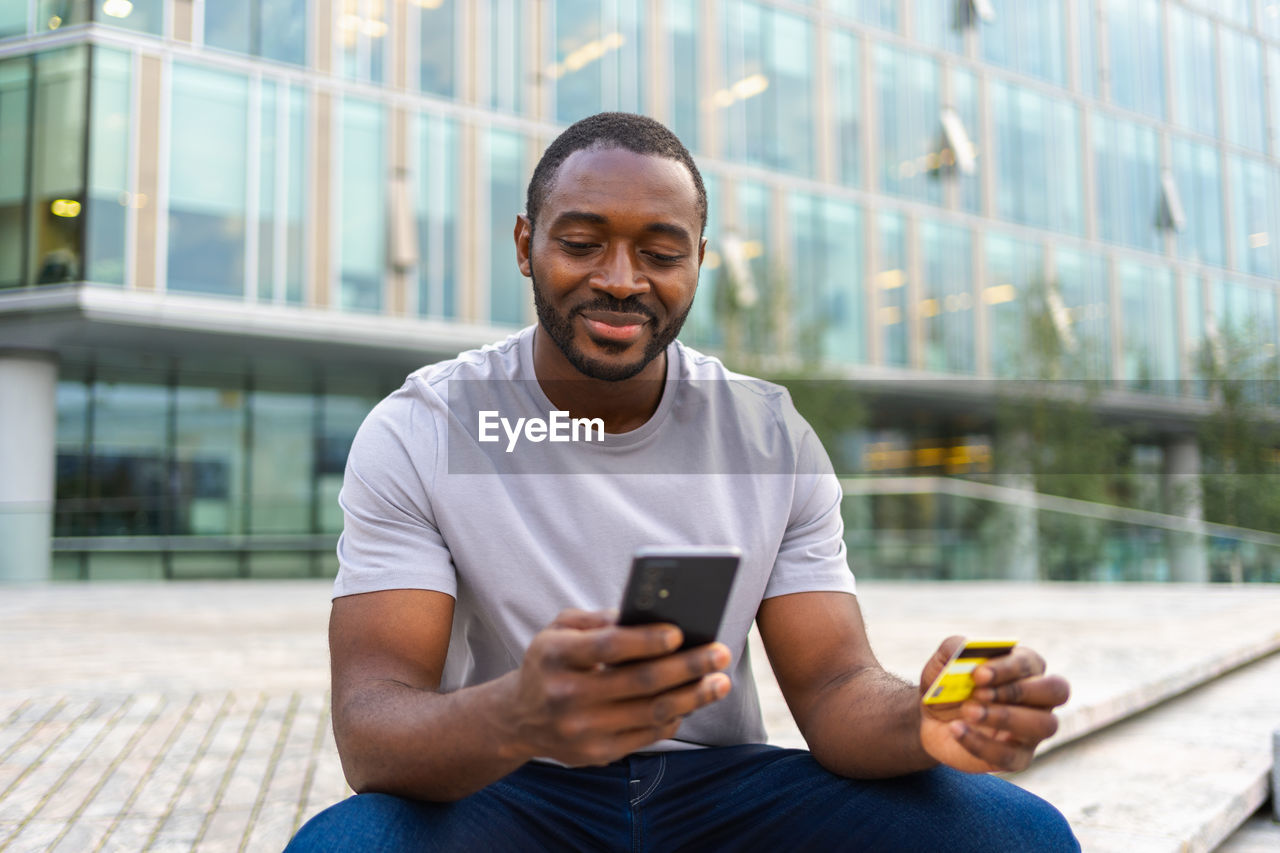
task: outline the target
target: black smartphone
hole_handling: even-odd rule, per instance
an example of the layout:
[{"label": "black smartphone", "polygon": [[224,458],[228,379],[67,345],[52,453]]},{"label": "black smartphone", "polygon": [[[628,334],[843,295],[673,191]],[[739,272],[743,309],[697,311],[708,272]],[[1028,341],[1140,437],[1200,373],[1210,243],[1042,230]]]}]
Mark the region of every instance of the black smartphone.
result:
[{"label": "black smartphone", "polygon": [[730,546],[686,546],[658,547],[644,547],[635,552],[619,616],[619,625],[637,625],[668,621],[681,628],[684,638],[681,650],[709,643],[715,640],[741,557],[740,549]]}]

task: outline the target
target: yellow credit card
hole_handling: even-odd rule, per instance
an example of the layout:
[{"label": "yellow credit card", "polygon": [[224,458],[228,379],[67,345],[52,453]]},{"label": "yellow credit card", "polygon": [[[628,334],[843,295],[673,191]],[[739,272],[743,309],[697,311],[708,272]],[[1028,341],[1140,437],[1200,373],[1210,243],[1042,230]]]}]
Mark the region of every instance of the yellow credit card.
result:
[{"label": "yellow credit card", "polygon": [[970,640],[957,650],[939,675],[925,692],[923,702],[928,705],[957,703],[962,702],[969,697],[975,686],[972,676],[974,669],[991,659],[1011,653],[1016,644],[1017,640]]}]

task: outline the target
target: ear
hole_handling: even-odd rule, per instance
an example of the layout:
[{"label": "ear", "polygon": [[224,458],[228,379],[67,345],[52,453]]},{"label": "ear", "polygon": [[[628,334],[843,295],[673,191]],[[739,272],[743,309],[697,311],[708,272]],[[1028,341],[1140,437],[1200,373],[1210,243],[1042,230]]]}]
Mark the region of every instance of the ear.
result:
[{"label": "ear", "polygon": [[519,269],[525,277],[532,277],[530,258],[530,247],[533,231],[533,225],[530,219],[524,214],[518,214],[514,230],[514,237]]},{"label": "ear", "polygon": [[706,237],[701,237],[698,249],[698,267],[701,268],[703,262],[708,241]]}]

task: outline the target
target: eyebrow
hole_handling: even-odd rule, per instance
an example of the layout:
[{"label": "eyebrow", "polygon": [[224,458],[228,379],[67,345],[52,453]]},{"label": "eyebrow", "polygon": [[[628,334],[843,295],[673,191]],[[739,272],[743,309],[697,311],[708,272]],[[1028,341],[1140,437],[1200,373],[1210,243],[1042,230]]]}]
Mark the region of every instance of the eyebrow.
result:
[{"label": "eyebrow", "polygon": [[[557,216],[552,225],[553,228],[578,223],[596,225],[603,225],[608,224],[608,218],[600,214],[586,211],[565,211]],[[691,243],[689,230],[675,224],[663,222],[651,222],[642,227],[645,232],[667,235]]]}]

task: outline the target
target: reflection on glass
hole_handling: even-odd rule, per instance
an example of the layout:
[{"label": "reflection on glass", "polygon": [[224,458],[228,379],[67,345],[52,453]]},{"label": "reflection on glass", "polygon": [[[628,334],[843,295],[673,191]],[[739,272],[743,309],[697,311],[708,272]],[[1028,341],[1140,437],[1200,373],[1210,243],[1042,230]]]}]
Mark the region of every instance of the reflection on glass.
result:
[{"label": "reflection on glass", "polygon": [[1209,136],[1217,136],[1217,99],[1215,95],[1215,57],[1213,25],[1208,19],[1186,11],[1172,4],[1169,8],[1171,39],[1171,69],[1173,80],[1176,119],[1182,126]]},{"label": "reflection on glass", "polygon": [[218,0],[204,5],[204,40],[207,45],[298,65],[306,64],[307,0]]},{"label": "reflection on glass", "polygon": [[248,84],[244,76],[174,62],[172,78],[171,146],[169,179],[168,264],[168,289],[223,295],[240,295],[244,293],[247,163]]},{"label": "reflection on glass", "polygon": [[836,29],[829,34],[829,51],[833,100],[832,106],[836,165],[840,182],[848,186],[859,186],[861,182],[861,150],[860,139],[862,118],[861,114],[862,80],[859,45],[853,33]]},{"label": "reflection on glass", "polygon": [[86,510],[88,477],[87,454],[89,398],[89,386],[81,381],[59,381],[56,391],[57,421],[56,434],[56,463],[54,536],[75,536],[88,534]]},{"label": "reflection on glass", "polygon": [[1041,245],[998,234],[989,234],[986,240],[986,280],[980,296],[987,312],[991,372],[999,378],[1043,378],[1028,374],[1025,368],[1028,349],[1028,298],[1043,289],[1043,249]]},{"label": "reflection on glass", "polygon": [[312,504],[311,479],[315,464],[316,445],[312,435],[315,423],[315,398],[308,394],[256,391],[251,396],[251,434],[253,438],[248,461],[250,466],[250,533],[286,534],[310,531]]},{"label": "reflection on glass", "polygon": [[306,95],[300,88],[263,81],[261,93],[259,195],[258,296],[261,301],[296,304],[301,303],[305,260],[303,251],[307,156],[306,135]]},{"label": "reflection on glass", "polygon": [[456,123],[449,119],[430,115],[419,115],[416,126],[418,238],[420,260],[416,270],[419,315],[452,318],[457,316],[457,249],[459,192],[458,137]]},{"label": "reflection on glass", "polygon": [[[90,0],[39,0],[37,5],[36,24],[35,28],[37,32],[51,31],[78,24],[87,23],[90,19]],[[11,0],[9,5],[18,5]]]},{"label": "reflection on glass", "polygon": [[1215,148],[1176,138],[1172,145],[1173,153],[1174,175],[1186,215],[1185,229],[1178,235],[1178,251],[1180,258],[1222,266],[1225,262],[1223,212],[1221,194],[1222,184],[1218,153]]},{"label": "reflection on glass", "polygon": [[968,2],[957,2],[957,0],[916,0],[914,21],[916,38],[929,46],[964,54],[964,38],[968,23]]},{"label": "reflection on glass", "polygon": [[26,34],[28,25],[29,6],[25,2],[19,3],[11,2],[0,6],[0,38]]},{"label": "reflection on glass", "polygon": [[745,0],[727,0],[725,8],[719,86],[708,98],[709,106],[720,113],[727,154],[731,159],[807,176],[813,172],[813,126],[814,54],[812,25],[808,20]]},{"label": "reflection on glass", "polygon": [[940,116],[938,68],[932,59],[880,45],[875,51],[875,78],[880,129],[879,155],[881,164],[880,187],[887,192],[939,204],[942,198],[939,170],[944,166],[942,151],[944,144]]},{"label": "reflection on glass", "polygon": [[161,535],[169,532],[170,507],[167,450],[169,390],[162,385],[104,381],[95,384],[93,391],[92,445],[85,494],[95,510],[84,515],[87,535]]},{"label": "reflection on glass", "polygon": [[908,336],[910,317],[908,302],[908,285],[905,217],[895,213],[882,213],[876,219],[878,257],[871,284],[875,291],[876,316],[875,321],[879,329],[881,345],[881,364],[906,367],[909,363]]},{"label": "reflection on glass", "polygon": [[341,224],[339,305],[344,310],[381,311],[383,303],[383,286],[386,269],[386,216],[385,111],[380,105],[347,97],[342,106],[342,166],[340,220]]},{"label": "reflection on glass", "polygon": [[180,386],[175,391],[176,410],[174,455],[173,532],[182,535],[224,535],[244,532],[245,440],[246,417],[245,394],[237,387],[202,387]]},{"label": "reflection on glass", "polygon": [[997,191],[997,214],[1020,223],[1080,234],[1083,225],[1078,110],[1070,104],[1045,97],[1029,89],[998,82],[992,84],[992,108],[996,133]]},{"label": "reflection on glass", "polygon": [[490,0],[488,21],[490,54],[489,63],[489,107],[500,111],[518,113],[524,109],[524,70],[525,64],[524,33],[525,25],[523,0]]},{"label": "reflection on glass", "polygon": [[1079,65],[1079,82],[1080,90],[1090,96],[1095,97],[1099,94],[1098,82],[1097,10],[1095,5],[1098,0],[1073,0],[1076,4],[1075,14]]},{"label": "reflection on glass", "polygon": [[922,276],[922,300],[918,308],[922,320],[924,343],[924,366],[926,370],[965,373],[974,373],[975,365],[971,235],[966,228],[925,220],[919,227]]},{"label": "reflection on glass", "polygon": [[1110,300],[1105,259],[1098,255],[1062,248],[1055,251],[1056,274],[1052,284],[1058,296],[1050,296],[1047,307],[1065,354],[1064,377],[1072,379],[1108,379],[1111,374]]},{"label": "reflection on glass", "polygon": [[1093,117],[1093,147],[1097,193],[1097,212],[1100,236],[1106,240],[1130,245],[1152,251],[1159,251],[1161,234],[1158,228],[1158,211],[1161,200],[1159,153],[1157,134],[1151,128],[1099,114]]},{"label": "reflection on glass", "polygon": [[638,0],[554,0],[554,62],[542,71],[543,77],[554,85],[557,121],[568,123],[603,110],[639,112],[643,109],[643,4]]},{"label": "reflection on glass", "polygon": [[29,259],[30,273],[36,284],[54,284],[82,279],[83,274],[81,247],[84,226],[83,195],[84,144],[87,118],[84,108],[87,82],[87,47],[75,47],[35,55],[36,75],[33,140],[31,155],[32,210],[35,245]]},{"label": "reflection on glass", "polygon": [[702,89],[699,83],[698,4],[695,0],[671,0],[666,5],[666,26],[670,59],[668,89],[671,121],[669,126],[690,151],[697,151],[700,144],[698,129]]},{"label": "reflection on glass", "polygon": [[805,360],[826,360],[846,364],[860,364],[867,359],[861,213],[855,204],[796,192],[790,199],[791,232],[793,241],[791,278],[795,285],[794,330],[798,352]]},{"label": "reflection on glass", "polygon": [[1232,204],[1232,237],[1235,267],[1256,275],[1274,278],[1280,275],[1280,196],[1280,173],[1273,167],[1261,161],[1229,155],[1227,172]]},{"label": "reflection on glass", "polygon": [[335,394],[326,394],[321,401],[320,434],[317,439],[317,452],[314,464],[317,484],[317,498],[319,513],[319,533],[341,533],[343,525],[343,514],[338,502],[347,458],[356,432],[366,416],[378,401],[379,397]]},{"label": "reflection on glass", "polygon": [[517,265],[512,235],[516,216],[524,210],[524,194],[527,182],[525,167],[525,144],[522,136],[515,132],[493,129],[488,132],[489,202],[490,228],[490,282],[489,319],[494,323],[517,326],[526,322],[526,305],[531,301],[528,286]]},{"label": "reflection on glass", "polygon": [[337,67],[344,78],[360,81],[380,83],[385,82],[386,51],[389,31],[387,1],[383,0],[333,0],[334,45],[338,55]]},{"label": "reflection on glass", "polygon": [[96,23],[154,35],[162,35],[164,26],[164,0],[95,0],[93,17]]},{"label": "reflection on glass", "polygon": [[898,0],[829,0],[828,5],[832,12],[852,18],[861,23],[897,32],[900,25]]},{"label": "reflection on glass", "polygon": [[1231,360],[1218,367],[1235,375],[1231,378],[1274,378],[1277,331],[1275,292],[1272,288],[1250,286],[1242,283],[1218,280],[1210,283],[1210,304],[1209,343],[1212,355]]},{"label": "reflection on glass", "polygon": [[131,199],[128,176],[131,145],[131,81],[132,60],[130,54],[106,48],[95,48],[90,113],[90,130],[89,194],[86,229],[87,280],[100,283],[123,284],[125,280],[126,226]]},{"label": "reflection on glass", "polygon": [[417,12],[419,32],[419,88],[423,91],[446,96],[453,96],[456,92],[455,74],[456,58],[456,45],[463,44],[457,35],[457,3],[453,0],[431,0],[409,5]]},{"label": "reflection on glass", "polygon": [[981,205],[981,179],[985,140],[981,137],[982,125],[979,119],[977,85],[973,73],[952,67],[948,72],[950,81],[950,106],[960,118],[970,138],[976,159],[973,171],[967,175],[958,168],[945,165],[955,158],[949,146],[942,149],[942,161],[944,165],[944,174],[949,173],[952,179],[958,182],[960,208],[975,213],[979,212]]},{"label": "reflection on glass", "polygon": [[1062,0],[1039,0],[1029,3],[1024,0],[990,0],[995,13],[995,19],[978,27],[984,60],[992,63],[1059,84],[1065,83],[1065,66],[1063,36],[1065,31]]},{"label": "reflection on glass", "polygon": [[[1272,133],[1271,152],[1273,156],[1280,157],[1280,48],[1274,47],[1268,47],[1268,64],[1272,80],[1277,81],[1268,87],[1271,97]],[[1280,0],[1276,0],[1275,6],[1280,9]],[[1276,38],[1280,38],[1279,33]]]},{"label": "reflection on glass", "polygon": [[1107,13],[1110,62],[1111,97],[1114,103],[1129,109],[1160,117],[1164,116],[1164,84],[1162,70],[1162,44],[1159,0],[1104,0]]},{"label": "reflection on glass", "polygon": [[1179,379],[1176,335],[1177,323],[1172,273],[1167,269],[1150,267],[1135,262],[1121,261],[1117,263],[1117,277],[1121,291],[1123,330],[1123,352],[1122,375],[1132,386],[1139,389],[1170,393],[1174,387],[1167,381]]},{"label": "reflection on glass", "polygon": [[26,229],[24,211],[28,165],[28,138],[32,60],[26,56],[0,61],[0,163],[6,164],[0,171],[0,289],[18,286],[24,283],[23,264]]},{"label": "reflection on glass", "polygon": [[1265,114],[1262,84],[1262,65],[1261,50],[1258,39],[1221,27],[1222,48],[1225,136],[1230,142],[1259,151],[1265,151]]}]

